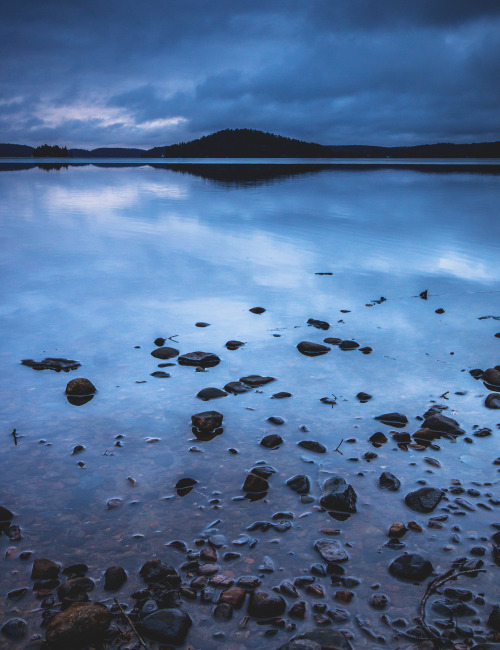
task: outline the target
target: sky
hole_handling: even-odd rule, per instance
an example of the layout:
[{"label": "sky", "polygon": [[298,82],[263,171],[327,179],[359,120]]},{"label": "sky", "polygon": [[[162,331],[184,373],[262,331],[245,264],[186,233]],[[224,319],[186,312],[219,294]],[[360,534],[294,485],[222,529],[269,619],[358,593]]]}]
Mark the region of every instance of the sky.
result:
[{"label": "sky", "polygon": [[72,147],[126,146],[146,148],[186,141],[226,128],[252,128],[323,144],[410,145],[437,142],[479,142],[500,140],[500,0],[84,0],[17,0],[2,3],[0,17],[0,142],[36,145],[46,143]]}]

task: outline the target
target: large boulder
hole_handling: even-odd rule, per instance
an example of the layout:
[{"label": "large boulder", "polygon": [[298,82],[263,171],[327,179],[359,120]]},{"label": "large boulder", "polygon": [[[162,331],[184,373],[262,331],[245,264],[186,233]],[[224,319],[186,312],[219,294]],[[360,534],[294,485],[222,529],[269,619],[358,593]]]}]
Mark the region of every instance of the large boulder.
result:
[{"label": "large boulder", "polygon": [[444,494],[443,490],[430,487],[424,487],[409,493],[405,496],[405,502],[408,506],[410,508],[416,512],[423,513],[428,513],[434,510],[441,500]]},{"label": "large boulder", "polygon": [[46,631],[46,640],[52,650],[78,650],[82,647],[99,642],[108,628],[111,621],[111,615],[104,605],[97,603],[73,603],[69,608],[55,615],[48,625]]},{"label": "large boulder", "polygon": [[324,494],[320,501],[322,507],[330,511],[335,511],[345,513],[355,513],[357,496],[352,486],[345,481],[341,476],[332,476],[325,481],[323,488]]}]

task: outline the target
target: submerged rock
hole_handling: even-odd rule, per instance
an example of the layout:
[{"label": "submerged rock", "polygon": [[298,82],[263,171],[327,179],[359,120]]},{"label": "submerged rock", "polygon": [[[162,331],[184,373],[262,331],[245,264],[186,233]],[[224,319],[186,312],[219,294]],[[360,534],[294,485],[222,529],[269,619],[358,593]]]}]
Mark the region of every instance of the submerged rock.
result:
[{"label": "submerged rock", "polygon": [[327,451],[324,445],[318,442],[314,441],[300,441],[297,445],[310,451],[323,454]]},{"label": "submerged rock", "polygon": [[266,479],[253,473],[249,473],[246,478],[243,486],[243,490],[248,493],[252,493],[256,494],[260,493],[265,492],[269,489],[269,485]]},{"label": "submerged rock", "polygon": [[73,396],[80,396],[84,397],[92,395],[97,391],[96,387],[88,379],[84,378],[77,378],[68,382],[67,386],[65,391],[66,395]]},{"label": "submerged rock", "polygon": [[241,341],[234,340],[230,340],[226,342],[225,347],[229,350],[233,351],[244,345],[245,345],[245,343]]},{"label": "submerged rock", "polygon": [[315,319],[311,318],[309,318],[307,322],[308,325],[323,330],[327,330],[330,328],[330,324],[328,322]]},{"label": "submerged rock", "polygon": [[0,529],[6,527],[4,526],[9,525],[14,516],[12,512],[6,508],[2,506],[0,506]]},{"label": "submerged rock", "polygon": [[315,541],[314,547],[320,554],[324,561],[329,562],[344,562],[349,559],[347,554],[340,544],[336,540],[332,540],[327,538],[323,538]]},{"label": "submerged rock", "polygon": [[329,627],[317,628],[294,637],[287,643],[281,646],[278,650],[352,650],[352,646],[344,635],[340,630],[333,629]]},{"label": "submerged rock", "polygon": [[424,420],[422,427],[441,434],[446,433],[454,435],[460,435],[464,434],[464,430],[460,428],[458,422],[451,418],[438,414],[432,414]]},{"label": "submerged rock", "polygon": [[332,476],[325,481],[323,488],[324,494],[319,502],[321,506],[330,511],[334,511],[351,514],[356,512],[356,504],[357,496],[352,486],[345,481],[341,476]]},{"label": "submerged rock", "polygon": [[432,574],[433,569],[432,564],[421,556],[417,554],[404,554],[393,561],[389,567],[389,572],[395,577],[401,579],[422,581]]},{"label": "submerged rock", "polygon": [[491,393],[486,397],[485,402],[485,406],[490,409],[500,409],[500,393]]},{"label": "submerged rock", "polygon": [[286,606],[286,601],[280,596],[276,594],[270,594],[266,592],[253,592],[250,597],[248,608],[248,614],[253,617],[258,618],[270,618],[279,616],[284,613]]},{"label": "submerged rock", "polygon": [[309,478],[305,475],[296,475],[286,481],[286,484],[290,489],[299,494],[307,494],[310,489],[310,483]]},{"label": "submerged rock", "polygon": [[179,356],[178,361],[179,365],[200,367],[204,368],[213,367],[219,364],[221,360],[216,354],[212,353],[199,351],[194,352],[185,354]]},{"label": "submerged rock", "polygon": [[441,500],[444,494],[443,490],[430,487],[424,487],[412,492],[408,493],[405,498],[405,502],[408,506],[410,508],[416,512],[423,513],[427,513],[434,510]]},{"label": "submerged rock", "polygon": [[386,489],[392,491],[398,491],[401,485],[400,481],[392,473],[388,472],[383,472],[379,478],[379,485],[382,489]]},{"label": "submerged rock", "polygon": [[156,358],[164,360],[172,358],[179,355],[179,350],[171,347],[159,347],[151,352],[151,355]]},{"label": "submerged rock", "polygon": [[214,399],[220,398],[228,395],[228,393],[220,389],[212,387],[208,387],[198,392],[197,397],[204,401],[208,401]]},{"label": "submerged rock", "polygon": [[323,355],[330,351],[331,349],[330,347],[320,344],[312,342],[302,341],[297,346],[297,348],[302,355],[313,357]]},{"label": "submerged rock", "polygon": [[137,624],[138,630],[145,635],[157,641],[178,645],[182,645],[192,624],[192,621],[188,614],[176,608],[161,609],[150,614]]},{"label": "submerged rock", "polygon": [[365,403],[371,399],[372,399],[373,396],[364,392],[359,392],[356,396],[356,397],[361,403]]},{"label": "submerged rock", "polygon": [[21,364],[36,370],[43,370],[47,369],[59,372],[69,372],[70,370],[74,370],[80,367],[81,365],[78,361],[61,358],[46,358],[41,361],[37,362],[29,359],[21,361]]},{"label": "submerged rock", "polygon": [[55,650],[70,650],[95,643],[101,640],[111,621],[111,616],[108,610],[104,605],[97,603],[73,603],[69,608],[55,615],[48,625],[46,632],[46,639],[49,646]]},{"label": "submerged rock", "polygon": [[251,391],[252,387],[240,381],[230,382],[224,386],[224,390],[232,394],[241,394]]},{"label": "submerged rock", "polygon": [[19,640],[25,637],[27,633],[27,626],[24,620],[18,618],[14,618],[9,620],[1,627],[1,631],[3,635],[10,639],[15,640]]},{"label": "submerged rock", "polygon": [[105,580],[104,589],[113,591],[119,589],[127,580],[127,575],[123,567],[116,565],[107,568],[105,572]]},{"label": "submerged rock", "polygon": [[404,427],[408,422],[407,417],[403,414],[394,412],[390,413],[386,413],[375,417],[374,419],[378,420],[384,424],[395,427],[400,428]]},{"label": "submerged rock", "polygon": [[267,376],[253,375],[248,376],[240,378],[240,382],[252,388],[260,387],[269,383],[276,380],[274,377]]},{"label": "submerged rock", "polygon": [[50,560],[42,558],[39,558],[34,561],[31,574],[31,580],[50,580],[56,578],[59,574],[61,567],[59,564]]}]

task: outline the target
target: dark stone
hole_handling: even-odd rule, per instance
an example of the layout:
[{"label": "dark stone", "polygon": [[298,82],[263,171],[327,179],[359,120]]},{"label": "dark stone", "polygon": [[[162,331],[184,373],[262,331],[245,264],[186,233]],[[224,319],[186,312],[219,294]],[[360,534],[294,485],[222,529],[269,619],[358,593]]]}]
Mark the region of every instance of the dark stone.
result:
[{"label": "dark stone", "polygon": [[485,402],[485,406],[490,409],[500,409],[500,393],[491,393],[486,397]]},{"label": "dark stone", "polygon": [[393,474],[389,472],[383,472],[379,478],[379,485],[382,489],[386,489],[392,491],[398,491],[401,485],[400,481]]},{"label": "dark stone", "polygon": [[345,513],[356,513],[356,502],[357,496],[352,486],[345,481],[341,476],[332,476],[325,481],[323,488],[324,494],[320,501],[321,506],[330,511],[335,511]]},{"label": "dark stone", "polygon": [[230,604],[226,603],[219,603],[215,608],[214,613],[214,617],[218,620],[231,620],[233,613],[233,609]]},{"label": "dark stone", "polygon": [[366,355],[370,354],[373,350],[371,347],[367,346],[361,348],[359,348],[359,351]]},{"label": "dark stone", "polygon": [[445,312],[445,310],[443,308],[439,308],[435,310],[435,313],[440,314],[446,313]]},{"label": "dark stone", "polygon": [[86,396],[93,395],[97,390],[93,384],[89,380],[85,378],[77,378],[68,382],[66,389],[66,395],[75,396]]},{"label": "dark stone", "polygon": [[317,628],[297,636],[292,639],[287,643],[277,650],[352,650],[352,646],[344,635],[340,630],[333,629],[329,627]]},{"label": "dark stone", "polygon": [[339,345],[342,341],[342,339],[334,337],[328,337],[324,339],[323,342],[330,345]]},{"label": "dark stone", "polygon": [[104,589],[112,591],[120,589],[127,580],[127,575],[125,571],[121,566],[114,565],[107,568],[105,572],[105,580]]},{"label": "dark stone", "polygon": [[223,415],[215,411],[208,411],[206,412],[202,412],[191,416],[192,423],[194,427],[201,431],[211,432],[218,428],[222,425]]},{"label": "dark stone", "polygon": [[235,340],[231,340],[226,342],[225,346],[227,349],[232,351],[237,349],[245,344],[246,343],[239,341]]},{"label": "dark stone", "polygon": [[27,633],[27,627],[26,622],[19,618],[15,618],[8,621],[1,627],[1,631],[3,635],[10,639],[15,640],[19,640],[25,637]]},{"label": "dark stone", "polygon": [[255,576],[243,576],[238,579],[238,586],[243,589],[248,590],[252,590],[257,588],[261,583],[261,579]]},{"label": "dark stone", "polygon": [[283,425],[285,421],[284,420],[283,418],[276,416],[272,416],[268,417],[268,419],[269,422],[275,425]]},{"label": "dark stone", "polygon": [[324,454],[327,451],[325,446],[319,442],[313,441],[301,441],[297,444],[299,446],[313,452]]},{"label": "dark stone", "polygon": [[324,355],[332,349],[330,347],[320,344],[312,342],[302,341],[297,346],[297,348],[302,355],[313,357]]},{"label": "dark stone", "polygon": [[310,483],[309,478],[305,475],[297,475],[287,480],[286,484],[290,489],[299,494],[307,494],[310,489]]},{"label": "dark stone", "polygon": [[469,374],[475,379],[479,379],[481,378],[483,374],[483,370],[479,369],[473,369],[469,371]]},{"label": "dark stone", "polygon": [[389,567],[389,572],[395,577],[401,579],[421,581],[426,579],[432,573],[433,569],[431,563],[418,554],[404,554],[393,561]]},{"label": "dark stone", "polygon": [[263,478],[253,473],[249,473],[247,476],[243,486],[243,491],[250,493],[258,493],[265,492],[269,489],[269,485],[267,481]]},{"label": "dark stone", "polygon": [[263,438],[260,442],[261,445],[267,448],[274,449],[280,446],[283,442],[282,437],[277,434],[269,434]]},{"label": "dark stone", "polygon": [[158,584],[170,587],[180,585],[180,579],[174,567],[163,563],[158,559],[154,559],[146,562],[140,569],[139,574],[144,581],[149,584]]},{"label": "dark stone", "polygon": [[271,398],[276,399],[281,399],[288,398],[292,397],[292,394],[287,392],[279,392],[272,395]]},{"label": "dark stone", "polygon": [[370,601],[370,606],[377,610],[381,610],[386,609],[389,603],[389,599],[384,593],[378,593],[373,595]]},{"label": "dark stone", "polygon": [[290,617],[301,620],[305,618],[306,612],[306,605],[305,601],[299,601],[294,603],[290,609],[288,613]]},{"label": "dark stone", "polygon": [[240,394],[248,392],[253,389],[250,386],[240,381],[235,382],[230,382],[224,386],[224,390],[229,393],[236,394]]},{"label": "dark stone", "polygon": [[157,378],[170,378],[171,376],[170,374],[164,371],[156,371],[152,373],[149,375]]},{"label": "dark stone", "polygon": [[392,438],[394,442],[406,444],[411,443],[411,437],[409,433],[405,432],[392,432]]},{"label": "dark stone", "polygon": [[4,528],[10,524],[10,522],[14,516],[13,513],[6,508],[2,506],[0,506],[0,529]]},{"label": "dark stone", "polygon": [[271,466],[267,465],[258,465],[251,470],[251,473],[256,474],[256,475],[266,479],[273,475],[276,471],[276,469]]},{"label": "dark stone", "polygon": [[159,337],[155,339],[154,344],[158,347],[164,346],[166,339],[162,337]]},{"label": "dark stone", "polygon": [[60,601],[85,602],[88,600],[87,592],[89,592],[93,590],[95,586],[94,582],[90,578],[84,577],[77,577],[69,579],[58,588],[57,594]]},{"label": "dark stone", "polygon": [[159,347],[151,352],[152,356],[159,359],[166,360],[174,357],[179,355],[179,350],[171,347]]},{"label": "dark stone", "polygon": [[483,382],[496,388],[500,389],[500,367],[495,367],[493,368],[489,368],[483,372],[482,377]]},{"label": "dark stone", "polygon": [[220,389],[212,387],[208,387],[198,392],[197,397],[202,400],[206,401],[223,397],[228,395],[228,393]]},{"label": "dark stone", "polygon": [[137,624],[138,630],[145,635],[157,641],[179,645],[183,644],[192,623],[191,619],[188,614],[176,608],[161,609],[145,617],[142,621]]},{"label": "dark stone", "polygon": [[286,596],[293,598],[298,598],[299,594],[296,588],[290,580],[283,580],[279,586],[280,592]]},{"label": "dark stone", "polygon": [[199,351],[195,351],[195,352],[184,354],[178,357],[178,361],[179,365],[200,367],[204,368],[213,367],[219,364],[221,360],[216,354],[212,353]]},{"label": "dark stone", "polygon": [[61,572],[69,577],[84,577],[88,570],[88,566],[83,563],[77,563],[64,568]]},{"label": "dark stone", "polygon": [[387,439],[386,435],[382,432],[376,432],[370,436],[369,441],[371,442],[379,445],[387,442],[388,439]]},{"label": "dark stone", "polygon": [[307,322],[308,325],[323,330],[327,330],[330,328],[330,324],[327,322],[310,318],[309,318]]},{"label": "dark stone", "polygon": [[49,646],[55,650],[68,650],[100,642],[111,621],[111,616],[108,610],[104,605],[97,603],[74,603],[68,609],[55,615],[49,623],[46,630],[46,639]]},{"label": "dark stone", "polygon": [[241,377],[239,381],[252,388],[256,388],[267,384],[273,381],[276,381],[274,377],[263,376],[257,375],[249,375],[251,376]]},{"label": "dark stone", "polygon": [[460,435],[465,432],[459,426],[458,422],[451,418],[438,414],[432,414],[423,421],[422,428],[426,428],[432,431],[440,433],[440,434],[447,433],[454,435]]},{"label": "dark stone", "polygon": [[375,417],[374,419],[380,421],[384,424],[395,427],[400,428],[404,427],[408,423],[408,419],[404,414],[396,413],[387,413]]},{"label": "dark stone", "polygon": [[286,608],[286,601],[280,596],[276,594],[270,594],[266,592],[253,592],[250,597],[248,608],[248,614],[256,618],[270,618],[279,616],[283,614]]},{"label": "dark stone", "polygon": [[349,559],[347,554],[345,551],[337,541],[326,538],[322,538],[315,542],[314,547],[320,554],[323,559],[327,562],[344,562]]},{"label": "dark stone", "polygon": [[250,308],[249,311],[255,314],[261,314],[265,312],[266,310],[265,308],[259,307],[253,307],[255,308]]},{"label": "dark stone", "polygon": [[234,587],[221,592],[219,599],[219,603],[226,603],[234,609],[239,609],[243,606],[246,596],[246,591],[240,587]]},{"label": "dark stone", "polygon": [[190,493],[193,488],[197,483],[197,480],[185,477],[178,480],[175,487],[178,496],[183,497]]},{"label": "dark stone", "polygon": [[496,632],[500,633],[500,605],[493,605],[493,608],[488,618],[487,622],[488,626],[495,630]]},{"label": "dark stone", "polygon": [[200,328],[204,328],[210,326],[210,323],[204,322],[199,322],[195,323],[195,326]]},{"label": "dark stone", "polygon": [[31,575],[31,580],[49,580],[57,578],[61,569],[60,565],[50,560],[41,558],[34,561],[32,570]]},{"label": "dark stone", "polygon": [[79,362],[62,358],[47,358],[39,362],[36,362],[32,360],[22,360],[21,364],[36,370],[43,370],[47,369],[56,371],[57,372],[75,370],[81,366]]},{"label": "dark stone", "polygon": [[356,397],[361,403],[365,403],[369,401],[373,396],[369,394],[363,392],[359,392],[356,396]]},{"label": "dark stone", "polygon": [[359,343],[356,342],[351,340],[344,340],[339,344],[339,348],[344,351],[353,350],[359,347]]},{"label": "dark stone", "polygon": [[442,490],[430,487],[424,487],[412,492],[408,493],[405,498],[405,502],[408,506],[408,507],[416,512],[423,513],[427,513],[432,512],[441,500],[444,494]]}]

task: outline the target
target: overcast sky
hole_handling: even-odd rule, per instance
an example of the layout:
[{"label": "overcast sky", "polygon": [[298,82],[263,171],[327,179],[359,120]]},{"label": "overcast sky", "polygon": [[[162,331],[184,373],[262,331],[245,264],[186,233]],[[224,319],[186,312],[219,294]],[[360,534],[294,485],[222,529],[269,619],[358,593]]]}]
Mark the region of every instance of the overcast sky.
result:
[{"label": "overcast sky", "polygon": [[0,17],[0,142],[67,145],[72,147],[123,146],[151,147],[187,140],[225,128],[252,128],[325,144],[416,144],[442,141],[465,142],[500,140],[500,0],[84,0],[14,0],[3,2]]}]

